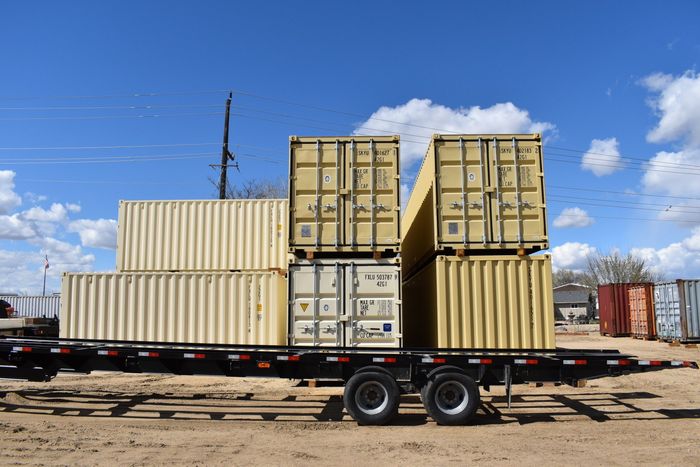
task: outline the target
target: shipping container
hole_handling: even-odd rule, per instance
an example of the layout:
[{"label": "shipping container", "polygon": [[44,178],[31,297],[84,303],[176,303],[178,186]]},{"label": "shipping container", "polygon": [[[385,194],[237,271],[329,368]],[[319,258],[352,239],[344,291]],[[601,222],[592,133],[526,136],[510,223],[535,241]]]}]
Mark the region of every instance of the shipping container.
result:
[{"label": "shipping container", "polygon": [[379,260],[323,260],[301,261],[289,267],[289,345],[309,346],[374,347],[400,347],[402,343],[402,317],[400,267],[397,259]]},{"label": "shipping container", "polygon": [[275,345],[285,345],[286,317],[286,282],[283,276],[269,272],[237,272],[233,273],[67,273],[63,275],[60,337],[78,339],[97,339],[158,342]]},{"label": "shipping container", "polygon": [[654,284],[654,299],[657,335],[661,339],[669,341],[692,342],[700,342],[700,280],[678,280],[674,282],[666,282]]},{"label": "shipping container", "polygon": [[512,255],[499,255],[458,257],[439,256],[404,283],[403,290],[405,343],[408,347],[472,348],[515,349],[555,349],[553,290],[552,285],[551,259],[549,255],[522,256]]},{"label": "shipping container", "polygon": [[629,336],[631,331],[629,296],[628,291],[630,287],[644,285],[648,285],[648,283],[613,283],[613,284],[598,285],[598,293],[600,329],[601,335],[607,335],[612,337]]},{"label": "shipping container", "polygon": [[373,252],[397,252],[400,244],[400,199],[399,136],[311,137],[291,136],[290,140],[289,225],[289,250],[299,255],[304,252],[358,253]]},{"label": "shipping container", "polygon": [[266,271],[287,268],[287,238],[288,204],[286,200],[265,199],[261,200],[180,200],[158,201],[120,201],[119,212],[117,254],[117,272],[212,271]]},{"label": "shipping container", "polygon": [[50,318],[59,317],[60,313],[60,295],[49,295],[47,296],[0,296],[0,300],[4,300],[12,305],[15,311],[17,317]]},{"label": "shipping container", "polygon": [[654,310],[653,284],[642,284],[628,287],[628,296],[630,319],[630,332],[633,337],[650,339],[656,337],[656,330]]},{"label": "shipping container", "polygon": [[402,252],[404,272],[415,271],[437,254],[449,254],[453,250],[467,250],[476,254],[494,250],[512,253],[530,253],[548,248],[543,169],[542,142],[539,134],[503,134],[499,135],[434,135],[417,177],[402,219]]}]

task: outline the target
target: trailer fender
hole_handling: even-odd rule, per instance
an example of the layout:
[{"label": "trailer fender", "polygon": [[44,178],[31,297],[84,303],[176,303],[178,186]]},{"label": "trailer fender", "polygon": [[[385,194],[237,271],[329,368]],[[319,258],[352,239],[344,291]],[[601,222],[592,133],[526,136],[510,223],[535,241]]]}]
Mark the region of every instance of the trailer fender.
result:
[{"label": "trailer fender", "polygon": [[384,373],[390,376],[395,379],[395,376],[390,371],[385,368],[378,366],[366,366],[361,368],[360,368],[353,374],[356,374],[368,372],[379,372]]},{"label": "trailer fender", "polygon": [[427,374],[426,378],[429,380],[433,378],[433,377],[437,375],[445,372],[466,374],[466,372],[461,368],[455,366],[449,365],[445,365],[436,368]]}]

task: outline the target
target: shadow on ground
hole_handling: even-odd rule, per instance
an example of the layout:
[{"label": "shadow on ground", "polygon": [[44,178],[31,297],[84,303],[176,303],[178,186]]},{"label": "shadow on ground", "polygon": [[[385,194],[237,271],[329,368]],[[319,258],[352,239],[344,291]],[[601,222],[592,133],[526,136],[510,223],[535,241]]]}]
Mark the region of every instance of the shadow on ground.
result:
[{"label": "shadow on ground", "polygon": [[[43,414],[57,416],[100,417],[113,417],[135,419],[217,420],[224,421],[285,421],[352,422],[344,410],[342,396],[289,395],[279,400],[249,393],[230,394],[222,393],[177,395],[164,393],[135,393],[96,391],[44,390],[29,389],[0,393],[0,412]],[[503,396],[485,396],[472,424],[480,425],[517,423],[521,424],[555,422],[584,417],[597,422],[607,422],[622,419],[628,420],[645,419],[700,419],[700,409],[646,409],[639,407],[640,401],[661,398],[655,394],[647,392],[625,392],[621,393],[583,393],[513,396],[511,409],[507,409],[507,399]],[[401,412],[394,425],[421,425],[430,422],[417,395],[402,396]]]}]

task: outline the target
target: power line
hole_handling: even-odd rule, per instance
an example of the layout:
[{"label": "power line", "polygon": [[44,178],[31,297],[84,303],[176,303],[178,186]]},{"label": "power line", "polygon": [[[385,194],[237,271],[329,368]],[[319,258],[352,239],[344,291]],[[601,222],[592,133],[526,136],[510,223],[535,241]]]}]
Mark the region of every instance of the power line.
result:
[{"label": "power line", "polygon": [[681,199],[700,200],[700,197],[686,197],[667,195],[650,194],[634,193],[630,193],[618,191],[595,189],[591,188],[575,187],[570,187],[558,185],[549,185],[548,183],[547,187],[552,188],[568,190],[597,192],[604,193],[620,194],[629,196],[648,197],[668,198],[677,199]]},{"label": "power line", "polygon": [[[689,213],[700,214],[700,211],[688,211],[684,209],[700,209],[700,206],[691,206],[683,205],[675,207],[669,204],[651,203],[647,203],[624,201],[599,199],[595,198],[576,197],[557,195],[549,195],[558,199],[567,199],[575,201],[586,201],[621,204],[620,208],[627,208],[630,206],[657,206],[666,208],[664,209],[655,209],[656,211],[663,212]],[[679,210],[676,208],[681,208],[684,210]]]},{"label": "power line", "polygon": [[[694,211],[686,211],[671,209],[656,209],[640,207],[612,205],[608,204],[594,203],[584,201],[580,201],[575,204],[583,205],[600,207],[620,209],[626,209],[647,211],[656,212],[682,213],[687,214],[700,214],[700,212]],[[548,201],[564,202],[569,203],[573,202],[570,200],[564,199],[554,196],[549,196]]]},{"label": "power line", "polygon": [[[695,176],[700,175],[700,172],[683,172],[664,170],[651,168],[633,167],[628,167],[616,165],[612,165],[599,163],[588,163],[590,165],[620,169],[627,169],[645,172],[649,171],[654,172],[667,173],[683,175],[690,175]],[[571,164],[580,165],[580,161],[575,161],[546,157],[545,161],[557,162]]]},{"label": "power line", "polygon": [[[608,216],[592,215],[593,219],[610,219],[614,220],[635,221],[641,221],[664,222],[668,222],[681,223],[692,224],[696,225],[700,222],[696,221],[682,220],[669,219],[649,218],[620,217],[618,216]],[[559,216],[568,217],[578,218],[581,216],[564,214],[559,214]]]},{"label": "power line", "polygon": [[215,108],[220,107],[220,105],[214,104],[186,104],[164,105],[157,104],[155,105],[134,105],[112,106],[58,106],[36,107],[0,107],[0,111],[48,111],[59,110],[63,111],[82,110],[141,110],[160,109],[183,108]]},{"label": "power line", "polygon": [[67,116],[45,117],[22,117],[0,118],[0,121],[33,121],[56,120],[94,120],[117,119],[127,119],[131,118],[142,119],[153,119],[158,118],[181,117],[206,116],[223,115],[223,112],[209,112],[207,113],[190,113],[168,114],[152,114],[148,115],[144,114],[136,115],[116,115],[94,116]]},{"label": "power line", "polygon": [[150,92],[138,93],[116,94],[88,95],[65,95],[31,96],[0,96],[0,100],[61,100],[84,99],[102,99],[125,98],[133,98],[156,97],[193,95],[214,94],[227,93],[231,91],[227,89],[221,89],[217,90],[176,91],[172,92]]},{"label": "power line", "polygon": [[173,147],[188,147],[199,146],[218,145],[221,143],[174,143],[170,144],[153,144],[131,145],[92,146],[74,146],[32,147],[0,147],[0,150],[14,151],[33,150],[72,150],[95,149],[113,149],[136,148],[150,148]]},{"label": "power line", "polygon": [[[628,164],[631,165],[642,167],[647,170],[656,166],[663,168],[680,168],[678,169],[689,168],[697,170],[700,169],[700,165],[696,164],[679,163],[660,161],[647,161],[639,162],[626,158],[621,158],[618,160],[614,160],[596,157],[589,157],[586,161],[587,164],[597,165],[590,161],[597,161],[605,163],[613,164],[622,169],[626,168]],[[560,157],[564,157],[574,159],[581,162],[583,165],[583,160],[577,155],[568,154],[557,152],[547,151],[545,157],[553,155]]]}]

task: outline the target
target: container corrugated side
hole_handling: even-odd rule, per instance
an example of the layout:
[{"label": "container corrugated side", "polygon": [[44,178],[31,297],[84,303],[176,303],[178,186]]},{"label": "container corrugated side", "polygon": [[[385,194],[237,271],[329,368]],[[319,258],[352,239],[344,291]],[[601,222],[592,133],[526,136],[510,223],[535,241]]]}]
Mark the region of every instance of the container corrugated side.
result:
[{"label": "container corrugated side", "polygon": [[403,289],[405,343],[410,347],[529,349],[555,349],[553,290],[552,285],[551,260],[550,255],[523,256],[494,256],[453,257],[439,256],[406,282]]},{"label": "container corrugated side", "polygon": [[632,286],[628,288],[628,298],[630,318],[630,332],[632,336],[640,338],[654,338],[656,335],[656,329],[654,311],[653,284],[642,284],[640,285]]},{"label": "container corrugated side", "polygon": [[696,342],[700,341],[700,280],[686,280],[680,279],[674,282],[666,282],[654,284],[654,298],[656,310],[656,321],[658,337],[666,341]]},{"label": "container corrugated side", "polygon": [[682,307],[679,289],[677,282],[662,282],[654,284],[654,300],[657,334],[660,339],[670,341],[682,339],[681,318],[681,311]]},{"label": "container corrugated side", "polygon": [[290,345],[305,346],[388,347],[396,348],[402,346],[402,316],[400,266],[396,259],[378,260],[326,260],[300,261],[289,267],[289,299]]},{"label": "container corrugated side", "polygon": [[289,247],[291,252],[310,251],[340,253],[351,252],[398,251],[400,240],[400,195],[399,136],[373,136],[305,137],[291,136],[290,141],[290,178]]},{"label": "container corrugated side", "polygon": [[58,295],[50,295],[48,296],[0,296],[0,299],[5,300],[13,306],[18,317],[52,318],[60,315],[60,305],[61,297]]},{"label": "container corrugated side", "polygon": [[286,281],[280,274],[265,272],[234,273],[67,273],[63,275],[60,336],[64,338],[193,343],[280,345],[285,344],[286,318]]},{"label": "container corrugated side", "polygon": [[178,200],[156,201],[120,201],[119,213],[117,256],[117,272],[200,271],[253,271],[284,270],[287,266],[287,238],[288,204],[287,200],[266,199],[262,200]]},{"label": "container corrugated side", "polygon": [[480,250],[504,250],[513,254],[518,250],[531,253],[548,247],[542,149],[540,134],[517,134],[485,135],[434,135],[416,180],[402,220],[402,253],[405,273],[416,270],[434,254],[447,254],[450,250],[463,249],[476,253]]}]

